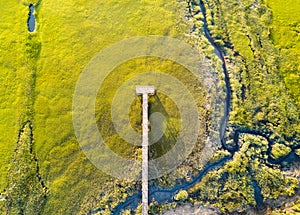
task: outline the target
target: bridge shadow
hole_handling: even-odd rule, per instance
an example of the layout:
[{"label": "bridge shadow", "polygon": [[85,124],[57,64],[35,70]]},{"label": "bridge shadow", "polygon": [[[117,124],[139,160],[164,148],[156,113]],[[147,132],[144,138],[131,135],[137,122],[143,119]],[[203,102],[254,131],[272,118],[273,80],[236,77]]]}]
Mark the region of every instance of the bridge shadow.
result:
[{"label": "bridge shadow", "polygon": [[[166,124],[166,128],[164,133],[162,137],[155,143],[151,145],[150,144],[150,148],[149,153],[150,151],[149,159],[155,159],[162,156],[168,152],[175,145],[178,140],[179,136],[180,127],[175,125],[172,119],[174,116],[172,117],[170,113],[168,112],[163,103],[157,94],[155,94],[155,95],[151,97],[155,101],[149,100],[149,113],[159,112],[160,113],[165,117],[166,121],[161,122]],[[150,130],[151,128],[151,120],[150,122]],[[165,125],[158,125],[162,127]],[[178,108],[177,111],[179,112]],[[179,116],[180,118],[180,113]]]}]

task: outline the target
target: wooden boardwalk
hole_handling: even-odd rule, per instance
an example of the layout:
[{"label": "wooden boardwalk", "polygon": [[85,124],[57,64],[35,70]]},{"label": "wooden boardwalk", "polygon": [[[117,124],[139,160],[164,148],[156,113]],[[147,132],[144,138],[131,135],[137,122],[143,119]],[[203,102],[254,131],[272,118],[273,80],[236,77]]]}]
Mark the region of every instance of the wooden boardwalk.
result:
[{"label": "wooden boardwalk", "polygon": [[155,91],[154,87],[152,86],[137,86],[136,89],[136,94],[138,95],[142,95],[142,100],[143,98],[142,105],[143,110],[142,127],[142,215],[147,215],[148,213],[148,147],[149,143],[148,136],[149,127],[148,114],[148,95],[154,95]]}]

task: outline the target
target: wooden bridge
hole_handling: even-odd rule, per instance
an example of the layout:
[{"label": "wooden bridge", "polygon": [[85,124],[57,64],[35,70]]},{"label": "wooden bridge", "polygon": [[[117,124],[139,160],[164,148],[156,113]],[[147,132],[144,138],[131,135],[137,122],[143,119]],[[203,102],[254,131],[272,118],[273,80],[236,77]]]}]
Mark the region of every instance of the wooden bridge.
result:
[{"label": "wooden bridge", "polygon": [[148,147],[149,143],[148,136],[149,127],[148,114],[148,95],[153,95],[155,94],[155,90],[153,86],[137,86],[136,89],[136,94],[138,95],[142,95],[142,100],[143,98],[142,105],[143,110],[142,127],[142,215],[148,215]]}]

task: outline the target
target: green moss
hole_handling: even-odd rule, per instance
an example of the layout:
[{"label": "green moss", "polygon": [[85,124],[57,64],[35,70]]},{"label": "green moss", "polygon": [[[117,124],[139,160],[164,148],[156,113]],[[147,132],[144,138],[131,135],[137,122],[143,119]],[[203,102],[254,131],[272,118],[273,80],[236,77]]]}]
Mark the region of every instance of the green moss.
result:
[{"label": "green moss", "polygon": [[174,197],[175,200],[178,201],[183,201],[187,199],[188,197],[188,192],[185,190],[180,190]]},{"label": "green moss", "polygon": [[294,203],[296,204],[292,207],[294,211],[299,213],[300,211],[300,203],[298,202],[299,203]]},{"label": "green moss", "polygon": [[276,143],[272,146],[272,150],[271,152],[272,156],[276,159],[286,155],[291,152],[291,151],[290,147],[286,146],[283,144]]},{"label": "green moss", "polygon": [[227,162],[224,166],[217,170],[209,172],[201,181],[189,190],[189,193],[196,194],[197,197],[193,200],[195,203],[210,204],[219,208],[223,211],[230,211],[238,208],[242,212],[247,206],[256,205],[254,197],[254,191],[252,181],[255,180],[261,189],[261,193],[265,199],[272,198],[277,198],[281,195],[293,195],[297,186],[297,179],[290,177],[285,177],[281,171],[275,168],[270,168],[264,164],[265,157],[264,156],[267,150],[268,142],[263,138],[247,134],[240,137],[241,138],[240,143],[242,146],[239,152],[234,155],[233,160]]},{"label": "green moss", "polygon": [[211,162],[217,161],[221,159],[226,156],[229,156],[230,154],[231,153],[225,150],[219,150],[217,151],[216,152],[211,160]]},{"label": "green moss", "polygon": [[33,143],[32,134],[31,123],[26,123],[20,132],[16,150],[9,172],[8,179],[9,184],[6,196],[7,200],[6,209],[11,214],[42,214],[44,205],[46,200],[47,188],[43,186],[43,182],[39,178],[38,168],[35,156],[32,152]]}]

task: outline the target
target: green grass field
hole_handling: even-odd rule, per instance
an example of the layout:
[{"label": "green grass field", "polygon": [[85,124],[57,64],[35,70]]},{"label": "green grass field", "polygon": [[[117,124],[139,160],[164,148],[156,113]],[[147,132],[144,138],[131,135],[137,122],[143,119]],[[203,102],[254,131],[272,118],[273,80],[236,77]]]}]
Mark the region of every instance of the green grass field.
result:
[{"label": "green grass field", "polygon": [[0,24],[1,32],[0,36],[1,40],[0,58],[1,74],[0,78],[1,80],[0,88],[1,96],[0,126],[1,130],[0,140],[1,144],[0,153],[1,160],[0,171],[0,183],[1,191],[5,186],[9,160],[13,154],[13,151],[16,146],[18,135],[18,130],[20,129],[22,112],[25,111],[24,101],[26,101],[26,97],[24,97],[24,91],[26,79],[26,70],[25,51],[24,53],[25,46],[24,42],[28,34],[27,31],[26,22],[27,18],[22,15],[28,13],[27,8],[12,2],[6,2],[6,7],[10,10],[1,10],[1,19]]},{"label": "green grass field", "polygon": [[271,37],[273,41],[275,46],[279,49],[282,57],[281,68],[281,72],[287,87],[300,107],[300,92],[299,88],[300,74],[300,33],[300,2],[298,1],[286,0],[288,1],[274,0],[268,0],[266,1],[272,12],[272,23],[270,27],[271,29]]},{"label": "green grass field", "polygon": [[180,31],[185,28],[180,19],[179,7],[173,2],[163,0],[157,1],[129,1],[44,1],[36,7],[35,14],[37,21],[37,27],[36,32],[32,33],[27,32],[28,4],[37,2],[26,2],[16,1],[2,2],[5,6],[0,9],[1,18],[0,22],[1,54],[0,58],[1,68],[1,87],[0,150],[1,163],[0,174],[0,190],[4,190],[7,185],[7,178],[10,161],[13,156],[21,124],[26,120],[31,120],[33,124],[34,147],[40,168],[41,175],[49,189],[49,197],[44,210],[44,214],[71,214],[84,212],[88,200],[94,196],[104,187],[108,186],[106,182],[111,179],[92,165],[81,151],[74,135],[72,117],[72,98],[76,82],[81,71],[94,55],[104,48],[118,41],[135,36],[148,35],[162,35],[174,37],[181,37]]},{"label": "green grass field", "polygon": [[[48,189],[41,192],[40,186],[32,185],[40,199],[46,191],[47,196],[45,206],[39,208],[41,214],[84,214],[100,205],[109,210],[123,200],[135,189],[127,183],[121,188],[116,187],[116,183],[123,183],[110,177],[94,166],[80,149],[73,130],[72,111],[72,100],[76,82],[81,72],[94,55],[110,45],[127,38],[146,35],[161,35],[183,39],[190,26],[182,21],[186,4],[168,0],[131,0],[59,1],[55,0],[31,1],[2,1],[0,28],[0,192],[6,194],[8,187],[13,187],[12,180],[22,181],[25,176],[11,173],[20,167],[12,160],[15,158],[28,161],[26,168],[31,168],[28,174],[35,170],[35,156],[39,167],[39,173]],[[271,11],[267,10],[263,4],[256,9],[251,9],[253,2],[245,0],[236,1],[235,0],[206,1],[210,32],[223,46],[228,39],[240,56],[235,56],[230,48],[225,49],[233,92],[233,102],[230,123],[261,128],[267,127],[259,123],[267,121],[269,128],[278,135],[297,136],[300,131],[299,117],[300,97],[299,83],[300,79],[300,2],[291,0],[265,0]],[[262,187],[265,197],[277,197],[282,193],[293,192],[295,180],[283,177],[280,171],[264,167],[263,172],[251,158],[259,155],[255,147],[261,147],[266,151],[266,141],[250,136],[243,141],[249,144],[221,169],[210,173],[190,191],[197,193],[199,187],[205,191],[213,204],[227,210],[235,208],[240,203],[230,204],[232,192],[245,205],[254,204],[253,191],[249,185],[251,180],[247,168],[252,168],[258,181]],[[96,103],[98,108],[96,111],[99,130],[105,132],[111,125],[111,117],[107,110],[116,89],[124,81],[143,70],[152,70],[163,71],[182,80],[198,99],[198,105],[201,109],[201,114],[205,115],[204,106],[205,96],[188,71],[184,68],[171,62],[153,58],[130,60],[116,68],[105,81],[105,87],[100,89]],[[109,147],[124,157],[139,159],[140,151],[121,140],[112,128],[104,135]],[[151,108],[150,112],[163,109],[160,105],[155,106],[156,99],[160,100],[165,112],[169,114],[168,123],[174,127],[171,135],[177,136],[179,117],[175,104],[162,95],[150,99]],[[33,123],[33,155],[17,158],[15,150],[17,143],[28,142],[29,129],[19,132],[23,124],[29,120]],[[203,29],[200,28],[198,48],[203,51],[217,68],[221,65],[203,34]],[[217,203],[219,182],[216,186],[209,180],[229,171],[229,177],[221,201]],[[27,29],[28,7],[32,3],[36,5],[37,30],[30,34]],[[153,157],[159,157],[174,145],[166,137],[153,147]],[[283,156],[291,149],[276,143],[272,152],[275,158]],[[268,190],[269,184],[264,183],[264,177],[268,179],[273,172],[281,183]],[[140,131],[139,124],[142,117],[138,114],[130,114],[131,123],[136,130]],[[139,98],[131,106],[131,112],[140,113]],[[26,193],[31,185],[20,183]],[[241,84],[247,89],[242,100]],[[291,102],[289,94],[298,106],[298,110]],[[241,189],[237,192],[231,189],[231,185]],[[243,167],[240,171],[234,169],[234,165]],[[287,187],[292,184],[288,190],[282,189],[281,184]],[[29,205],[35,204],[34,196]],[[1,200],[0,209],[6,204]],[[17,213],[15,207],[11,214]],[[22,194],[22,187],[17,188]],[[110,207],[105,204],[111,202]]]},{"label": "green grass field", "polygon": [[[100,132],[112,150],[118,152],[122,157],[131,158],[137,148],[123,140],[119,136],[111,123],[112,121],[110,112],[108,108],[112,103],[117,89],[121,88],[121,85],[133,77],[146,71],[155,71],[161,73],[165,73],[182,81],[192,94],[198,104],[200,116],[203,121],[201,128],[201,131],[205,130],[204,126],[205,112],[204,104],[205,96],[199,82],[196,77],[183,67],[171,61],[153,57],[133,59],[117,67],[105,80],[99,90],[96,106],[100,108],[96,112],[98,125]],[[154,158],[160,157],[170,149],[176,142],[178,134],[181,128],[181,116],[175,103],[165,95],[161,93],[158,93],[154,96],[149,98],[149,114],[156,112],[163,113],[166,118],[166,135],[159,141],[153,145]],[[130,109],[129,116],[132,127],[141,134],[141,126],[140,126],[142,119],[141,99],[137,97],[133,102]],[[174,136],[173,140],[170,136]]]}]

